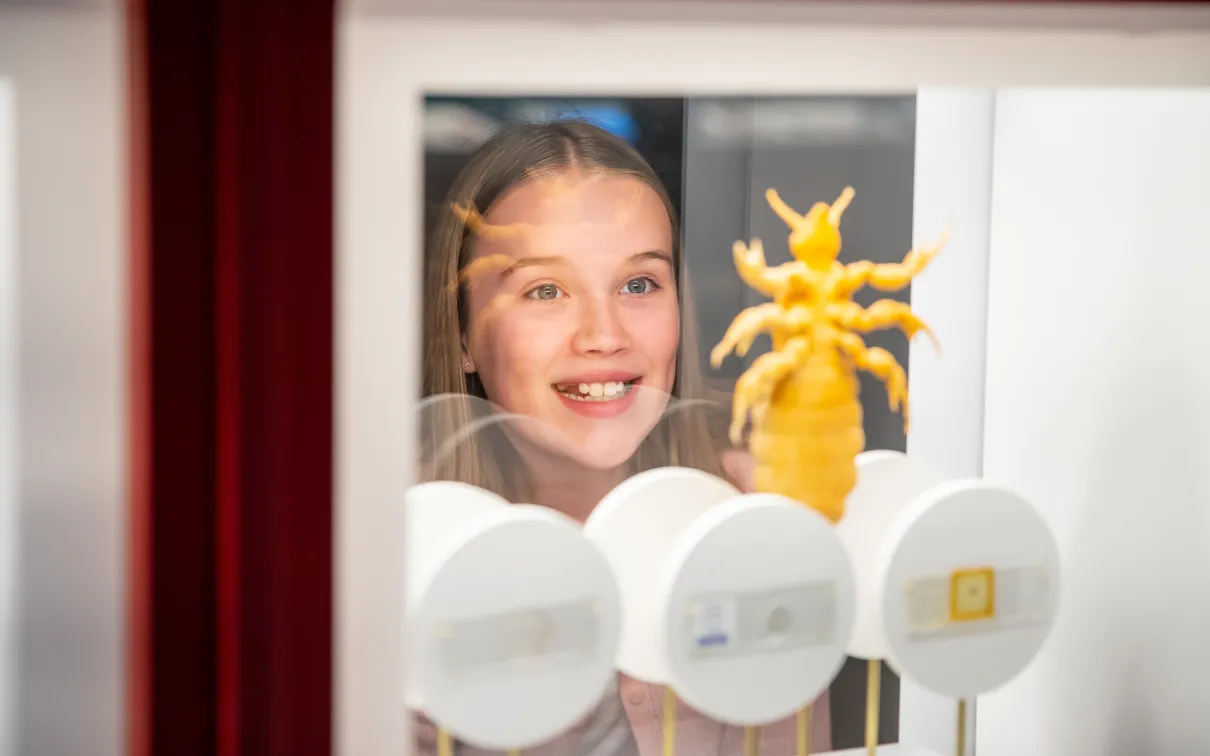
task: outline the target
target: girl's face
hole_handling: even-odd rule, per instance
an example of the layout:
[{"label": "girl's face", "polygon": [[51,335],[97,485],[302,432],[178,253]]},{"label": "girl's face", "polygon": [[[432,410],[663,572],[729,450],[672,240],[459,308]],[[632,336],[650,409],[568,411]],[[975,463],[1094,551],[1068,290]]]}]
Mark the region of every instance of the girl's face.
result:
[{"label": "girl's face", "polygon": [[672,231],[665,206],[654,191],[637,178],[601,172],[567,172],[551,178],[533,178],[504,194],[485,215],[487,231],[476,235],[470,267],[466,270],[468,317],[464,339],[465,370],[478,373],[490,401],[505,410],[540,422],[513,424],[509,431],[544,450],[599,470],[624,465],[658,420],[673,386],[681,320],[672,257]]}]

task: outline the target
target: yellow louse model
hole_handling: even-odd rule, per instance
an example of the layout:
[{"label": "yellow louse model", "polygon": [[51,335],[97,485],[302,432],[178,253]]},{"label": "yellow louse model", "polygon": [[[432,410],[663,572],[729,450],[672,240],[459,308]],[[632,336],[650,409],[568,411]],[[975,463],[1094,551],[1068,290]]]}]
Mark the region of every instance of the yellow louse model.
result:
[{"label": "yellow louse model", "polygon": [[866,261],[844,265],[836,260],[841,248],[839,221],[855,192],[847,187],[833,205],[817,202],[804,217],[788,206],[772,188],[766,191],[767,202],[791,229],[788,242],[793,261],[774,267],[767,266],[761,241],[736,242],[733,250],[737,272],[746,284],[774,301],[741,311],[711,355],[712,365],[717,368],[729,352],[745,355],[760,332],[770,333],[773,350],[756,359],[735,385],[731,440],[738,445],[750,417],[753,426],[748,445],[756,463],[754,483],[758,491],[775,492],[800,501],[837,523],[843,515],[845,499],[856,482],[855,457],[863,450],[865,441],[856,369],[866,370],[886,383],[891,410],[901,410],[907,428],[908,415],[906,372],[886,349],[867,347],[859,333],[894,327],[902,329],[909,339],[922,330],[932,338],[931,330],[904,303],[883,299],[864,309],[850,298],[865,285],[884,291],[897,291],[907,286],[940,251],[945,239],[932,246],[911,250],[899,264],[876,264]]}]

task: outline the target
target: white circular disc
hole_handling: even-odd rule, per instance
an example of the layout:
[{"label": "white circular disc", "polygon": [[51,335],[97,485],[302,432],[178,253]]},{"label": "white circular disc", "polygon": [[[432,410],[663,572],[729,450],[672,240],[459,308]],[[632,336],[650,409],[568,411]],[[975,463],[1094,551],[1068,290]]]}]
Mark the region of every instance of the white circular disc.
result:
[{"label": "white circular disc", "polygon": [[1060,564],[1056,539],[1042,516],[1029,502],[1012,492],[978,481],[949,481],[924,493],[906,509],[888,535],[881,563],[885,578],[883,604],[890,661],[897,671],[936,693],[957,698],[970,698],[987,693],[1010,681],[1028,666],[1050,633],[1057,608]]},{"label": "white circular disc", "polygon": [[662,605],[657,578],[676,539],[694,519],[717,504],[740,494],[738,489],[722,479],[694,469],[675,467],[665,467],[639,473],[623,482],[604,497],[584,523],[584,534],[605,555],[617,579],[623,602],[623,625],[616,663],[619,669],[630,676],[650,683],[665,683],[668,677],[660,640]]},{"label": "white circular disc", "polygon": [[944,480],[939,473],[898,451],[876,450],[862,453],[856,459],[858,471],[856,484],[846,500],[844,516],[835,527],[837,535],[845,545],[855,572],[856,588],[856,618],[848,649],[849,655],[864,659],[886,659],[889,653],[883,630],[880,559],[886,534],[897,517],[917,495]]},{"label": "white circular disc", "polygon": [[614,673],[613,664],[620,627],[620,599],[614,577],[604,557],[584,538],[577,523],[552,511],[528,505],[516,505],[476,517],[434,554],[437,565],[422,593],[412,604],[408,618],[409,672],[422,696],[425,714],[457,739],[487,750],[527,748],[551,740],[598,706]]},{"label": "white circular disc", "polygon": [[406,575],[408,584],[409,596],[415,597],[421,593],[435,552],[441,549],[445,541],[478,517],[510,506],[506,499],[479,487],[459,482],[447,481],[434,481],[410,486],[405,495],[405,557],[407,561]]},{"label": "white circular disc", "polygon": [[786,717],[815,700],[836,677],[844,661],[855,610],[853,571],[846,551],[827,519],[796,501],[774,494],[749,494],[730,500],[698,518],[677,541],[660,582],[664,587],[664,642],[672,689],[696,710],[716,720],[742,726],[766,724]]}]

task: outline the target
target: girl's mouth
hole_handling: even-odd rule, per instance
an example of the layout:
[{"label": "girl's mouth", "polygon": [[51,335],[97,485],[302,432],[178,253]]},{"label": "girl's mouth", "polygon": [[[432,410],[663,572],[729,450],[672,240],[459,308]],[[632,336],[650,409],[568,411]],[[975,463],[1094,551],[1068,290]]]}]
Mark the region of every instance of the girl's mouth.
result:
[{"label": "girl's mouth", "polygon": [[637,379],[586,383],[565,383],[553,384],[553,389],[566,399],[577,402],[597,403],[613,402],[624,398],[630,394],[641,379]]}]

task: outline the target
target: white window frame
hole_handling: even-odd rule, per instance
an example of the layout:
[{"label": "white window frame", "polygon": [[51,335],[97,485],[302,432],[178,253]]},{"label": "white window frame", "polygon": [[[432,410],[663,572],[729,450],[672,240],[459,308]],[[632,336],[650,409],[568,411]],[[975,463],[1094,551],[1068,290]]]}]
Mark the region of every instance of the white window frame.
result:
[{"label": "white window frame", "polygon": [[[990,88],[1012,85],[1105,86],[1197,86],[1210,84],[1210,11],[1204,8],[1085,6],[1052,8],[990,3],[970,9],[939,4],[773,3],[667,1],[599,3],[578,0],[515,2],[367,0],[347,4],[338,39],[337,294],[336,674],[335,753],[339,756],[400,756],[411,749],[403,705],[404,603],[402,502],[412,456],[412,407],[419,390],[423,100],[425,94],[727,95],[902,94],[927,86]],[[950,705],[921,699],[913,704],[914,732],[953,732]],[[955,211],[972,224],[986,233],[987,207],[970,201]],[[908,439],[914,453],[945,454],[946,441],[935,434],[927,440]],[[986,276],[986,242],[983,238],[962,276]],[[922,184],[918,175],[917,190],[943,203],[957,188]],[[932,306],[933,321],[962,317],[969,308]],[[981,438],[982,415],[976,415],[968,437]],[[971,350],[982,349],[981,331],[963,343]],[[971,112],[972,123],[988,125],[991,118]],[[944,372],[934,362],[927,373],[938,381]],[[917,208],[917,224],[937,217]],[[964,379],[981,382],[982,366]],[[917,405],[917,419],[929,412]]]}]

